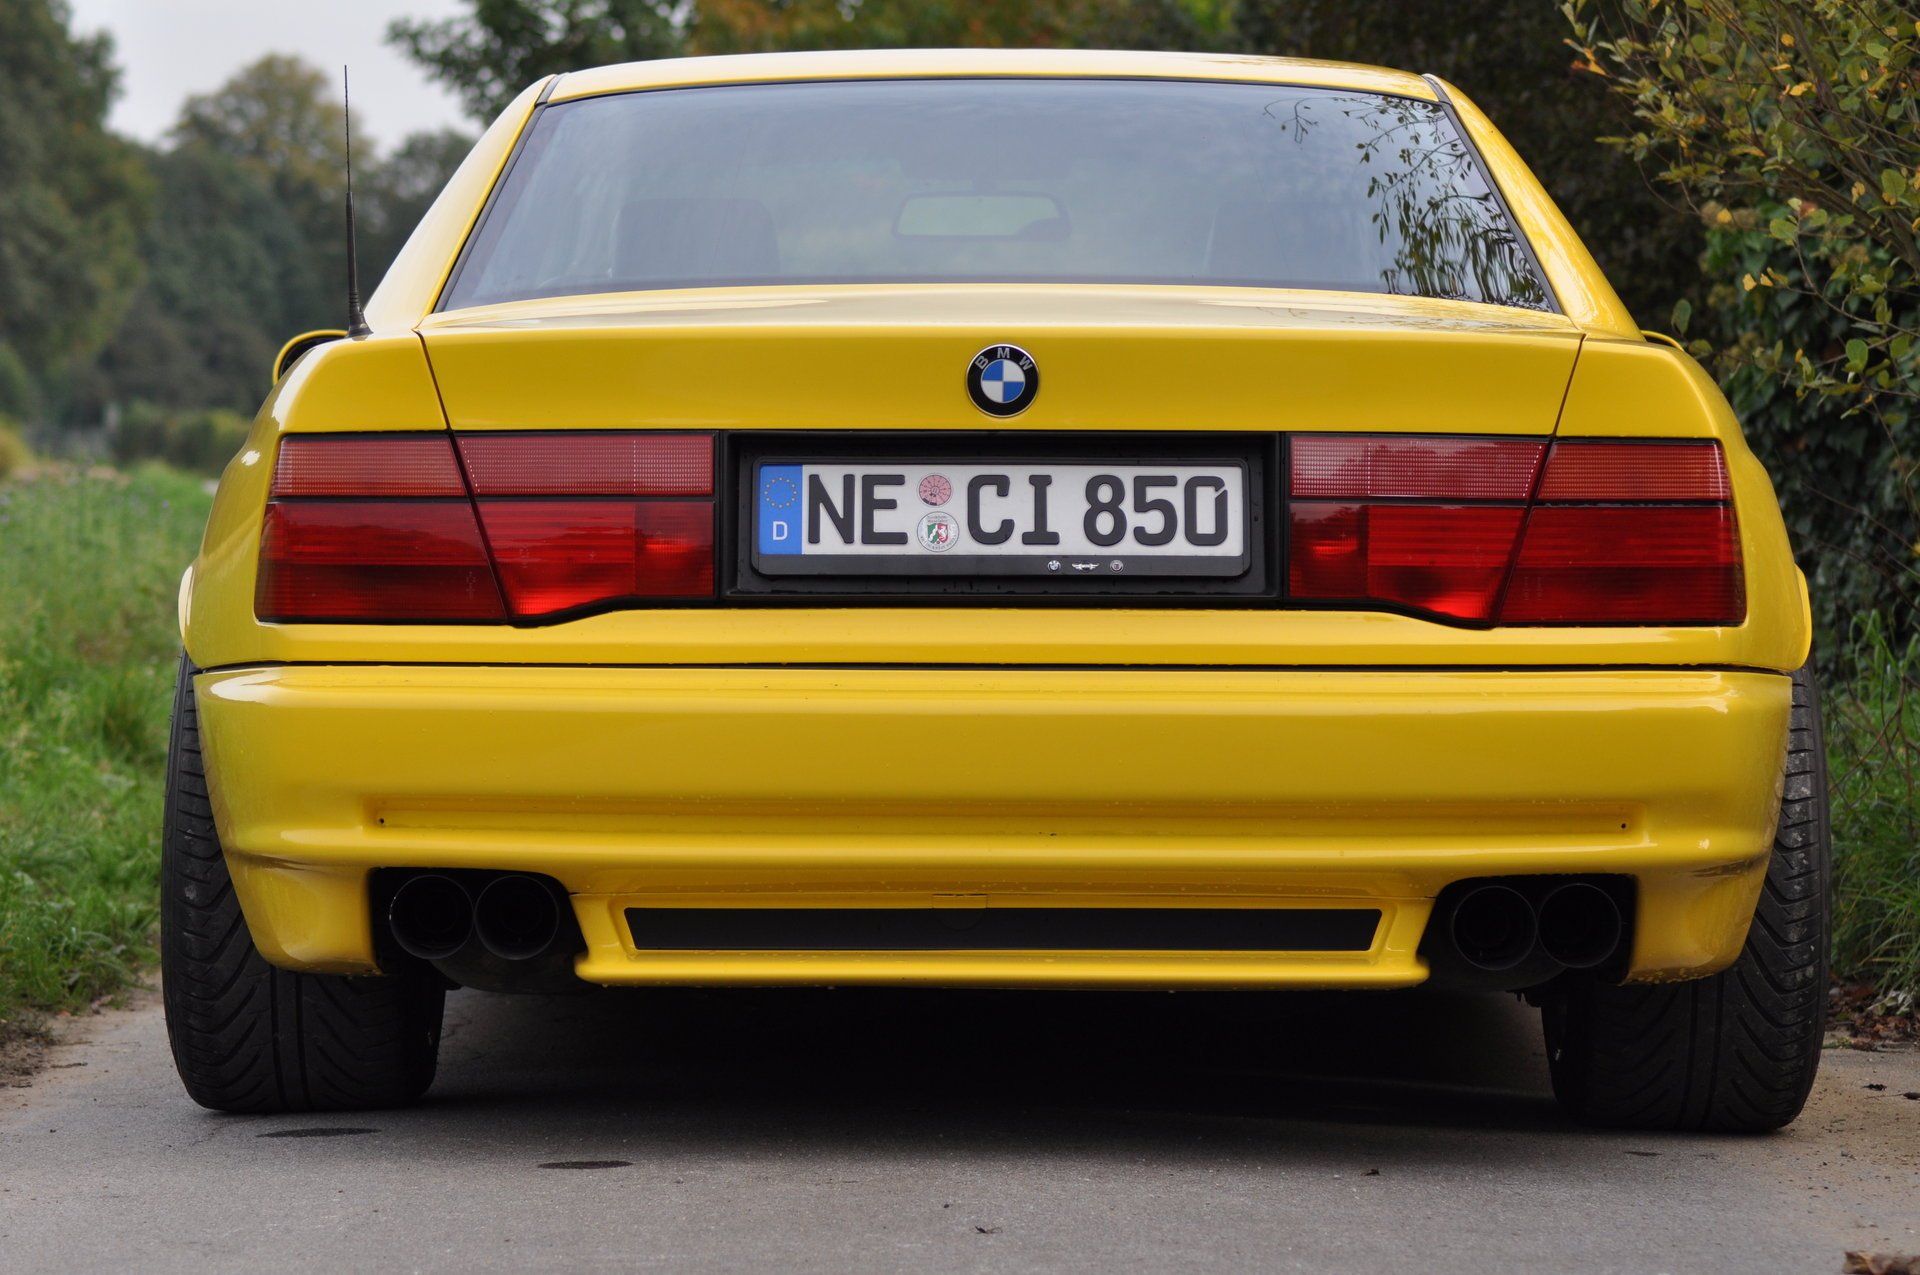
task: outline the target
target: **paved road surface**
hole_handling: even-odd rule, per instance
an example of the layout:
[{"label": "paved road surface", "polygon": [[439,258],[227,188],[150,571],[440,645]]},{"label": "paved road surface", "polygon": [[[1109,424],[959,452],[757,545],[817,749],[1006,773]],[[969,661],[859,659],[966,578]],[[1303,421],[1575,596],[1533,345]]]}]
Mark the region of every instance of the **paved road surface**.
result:
[{"label": "paved road surface", "polygon": [[1512,1272],[1838,1272],[1845,1247],[1920,1251],[1920,1100],[1920,1055],[1830,1052],[1811,1111],[1786,1135],[1759,1139],[1593,1134],[1564,1125],[1549,1101],[1534,1014],[1504,999],[1408,994],[1298,998],[841,992],[611,993],[557,1000],[453,996],[440,1079],[429,1104],[409,1112],[274,1118],[219,1117],[192,1106],[177,1089],[155,1007],[88,1020],[29,1089],[0,1089],[0,1271],[559,1271],[1286,1271],[1434,1275]]}]

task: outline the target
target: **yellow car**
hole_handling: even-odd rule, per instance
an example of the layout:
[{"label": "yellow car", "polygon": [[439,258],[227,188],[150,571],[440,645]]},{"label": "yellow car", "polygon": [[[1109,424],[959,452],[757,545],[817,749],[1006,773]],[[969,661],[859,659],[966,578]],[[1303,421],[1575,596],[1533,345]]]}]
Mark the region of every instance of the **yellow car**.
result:
[{"label": "yellow car", "polygon": [[189,1094],[208,1107],[259,1112],[404,1104],[429,1087],[447,986],[876,985],[1267,990],[1448,985],[1523,992],[1542,1008],[1557,1095],[1574,1118],[1614,1126],[1759,1130],[1791,1121],[1813,1081],[1823,1021],[1829,849],[1807,601],[1770,485],[1716,386],[1672,342],[1643,335],[1525,163],[1459,90],[1430,76],[1314,62],[1138,53],[943,50],[689,59],[585,70],[532,85],[479,140],[353,326],[292,342],[185,579],[164,872],[163,971],[171,1043]]}]

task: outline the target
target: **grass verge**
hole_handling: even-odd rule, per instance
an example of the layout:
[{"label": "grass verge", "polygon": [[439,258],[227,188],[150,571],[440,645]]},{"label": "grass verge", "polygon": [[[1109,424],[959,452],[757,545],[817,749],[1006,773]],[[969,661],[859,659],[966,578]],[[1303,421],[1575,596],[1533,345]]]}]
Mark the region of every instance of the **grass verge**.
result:
[{"label": "grass verge", "polygon": [[1869,622],[1861,626],[1852,662],[1856,672],[1851,684],[1830,691],[1825,702],[1836,860],[1835,973],[1842,981],[1867,984],[1910,1006],[1920,992],[1920,640],[1894,649],[1880,624]]},{"label": "grass verge", "polygon": [[210,504],[200,478],[154,466],[128,473],[46,467],[27,480],[0,487],[0,1036],[30,1028],[35,1012],[78,1008],[126,987],[151,960],[157,913],[157,868],[170,692],[178,644],[174,602],[180,572],[193,553]]}]

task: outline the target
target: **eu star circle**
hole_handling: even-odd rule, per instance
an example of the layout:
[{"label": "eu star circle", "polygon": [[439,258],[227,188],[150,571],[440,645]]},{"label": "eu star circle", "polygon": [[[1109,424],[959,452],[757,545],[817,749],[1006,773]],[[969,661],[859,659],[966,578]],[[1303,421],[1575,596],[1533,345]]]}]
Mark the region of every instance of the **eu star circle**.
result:
[{"label": "eu star circle", "polygon": [[1014,416],[1031,405],[1039,390],[1039,374],[1035,361],[1024,349],[1010,345],[993,345],[979,352],[970,362],[967,373],[967,390],[974,405],[987,414],[999,417]]}]

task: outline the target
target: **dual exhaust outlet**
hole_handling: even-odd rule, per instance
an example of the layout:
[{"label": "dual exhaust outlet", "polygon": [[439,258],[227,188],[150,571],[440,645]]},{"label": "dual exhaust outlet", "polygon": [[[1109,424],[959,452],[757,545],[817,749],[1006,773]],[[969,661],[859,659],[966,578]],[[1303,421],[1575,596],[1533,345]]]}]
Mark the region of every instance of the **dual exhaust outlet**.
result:
[{"label": "dual exhaust outlet", "polygon": [[544,990],[557,974],[570,980],[571,956],[583,946],[564,890],[552,879],[526,874],[472,874],[418,873],[405,877],[393,893],[386,914],[394,943],[409,955],[429,963],[458,984],[496,990]]},{"label": "dual exhaust outlet", "polygon": [[1463,981],[1519,988],[1542,982],[1563,970],[1592,970],[1609,965],[1621,955],[1628,936],[1627,919],[1614,893],[1589,880],[1468,882],[1441,897],[1424,946],[1437,974]]}]

